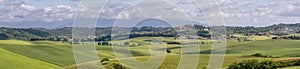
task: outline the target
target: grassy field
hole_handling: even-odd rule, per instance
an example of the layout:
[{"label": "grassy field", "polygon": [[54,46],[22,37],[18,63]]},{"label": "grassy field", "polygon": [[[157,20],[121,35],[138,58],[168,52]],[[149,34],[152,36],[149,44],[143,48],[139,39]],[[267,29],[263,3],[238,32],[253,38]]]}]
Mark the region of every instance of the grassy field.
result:
[{"label": "grassy field", "polygon": [[[24,57],[18,59],[23,60],[29,60],[25,58],[31,58],[32,61],[39,61],[44,63],[44,64],[54,68],[59,68],[58,66],[62,67],[69,66],[75,64],[73,55],[72,46],[68,44],[60,42],[42,41],[29,42],[25,41],[13,40],[0,40],[0,53],[9,53],[3,56],[8,56],[11,54],[22,56]],[[264,40],[249,41],[241,42],[237,42],[229,40],[228,39],[226,55],[222,68],[226,68],[230,64],[234,62],[243,60],[248,59],[271,59],[269,58],[265,58],[243,57],[243,56],[252,54],[257,53],[261,53],[266,55],[279,56],[282,58],[275,58],[279,60],[282,59],[300,57],[299,50],[300,52],[300,41],[296,40],[276,40],[266,39]],[[144,37],[142,38],[138,38],[130,39],[130,44],[141,44],[141,46],[134,46],[130,47],[131,53],[139,60],[145,61],[149,59],[150,53],[148,46],[152,39],[159,39],[164,42],[171,41],[178,41],[173,38],[157,37],[153,38],[149,37]],[[163,51],[166,49],[162,46],[166,45],[166,48],[170,49],[172,52],[168,54],[163,63],[158,69],[163,69],[176,68],[179,62],[181,54],[181,49],[188,49],[185,46],[181,47],[175,44],[171,45],[162,44],[158,46],[157,50],[152,51]],[[201,68],[207,66],[209,58],[210,58],[211,44],[200,44],[200,52],[191,54],[182,54],[185,55],[195,55],[200,54],[198,68]],[[117,62],[113,50],[111,46],[104,46],[96,45],[97,50],[99,57],[104,58],[109,58],[113,60],[113,62]],[[5,65],[5,68],[13,67],[14,63],[9,65]],[[206,40],[199,40],[204,41],[208,43],[212,41]],[[127,53],[118,52],[118,53],[126,55]],[[125,66],[132,67],[131,65],[124,64]],[[1,60],[9,62],[8,60],[4,59],[0,59]],[[121,42],[125,41],[115,41],[115,43]],[[162,61],[157,59],[152,59],[156,61]],[[18,62],[10,60],[10,62],[14,62],[18,63]],[[40,62],[40,66],[44,66]],[[5,64],[0,62],[0,65]],[[127,60],[126,58],[121,60]],[[294,66],[290,69],[295,68]]]},{"label": "grassy field", "polygon": [[300,69],[300,66],[293,66],[293,67],[281,68],[279,69]]},{"label": "grassy field", "polygon": [[0,44],[14,45],[35,45],[33,43],[24,41],[16,40],[0,40]]},{"label": "grassy field", "polygon": [[246,54],[261,53],[271,55],[281,56],[286,57],[299,57],[300,55],[296,52],[300,50],[300,48],[299,44],[300,44],[298,40],[264,40],[262,41],[253,41],[237,44],[239,45],[229,45],[227,48],[227,54]]},{"label": "grassy field", "polygon": [[247,36],[240,34],[235,34],[231,36],[238,38],[243,37],[248,39],[249,40],[255,41],[258,40],[262,40],[273,39],[271,38],[275,36],[276,35],[263,36],[251,35],[253,36]]},{"label": "grassy field", "polygon": [[[2,48],[12,52],[26,56],[32,58],[47,62],[57,65],[62,66],[70,65],[75,63],[74,61],[72,47],[69,45],[52,44],[48,45],[38,44],[34,44],[36,42],[31,42],[35,45],[26,45],[4,44],[0,44],[0,48]],[[9,41],[18,42],[17,40],[16,40],[11,40]]]},{"label": "grassy field", "polygon": [[45,62],[38,60],[30,58],[14,53],[1,48],[0,49],[0,57],[1,55],[0,60],[1,60],[0,63],[0,69],[58,69],[62,67],[56,66],[56,65]]},{"label": "grassy field", "polygon": [[263,40],[272,39],[272,37],[270,36],[250,36],[250,40],[255,40],[253,41],[258,40]]}]

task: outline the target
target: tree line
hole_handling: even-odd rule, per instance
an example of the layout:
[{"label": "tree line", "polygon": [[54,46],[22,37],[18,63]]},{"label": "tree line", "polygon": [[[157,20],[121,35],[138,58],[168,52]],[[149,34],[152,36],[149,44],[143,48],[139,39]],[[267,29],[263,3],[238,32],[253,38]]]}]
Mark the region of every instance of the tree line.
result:
[{"label": "tree line", "polygon": [[[0,27],[0,40],[12,39],[27,40],[35,40],[36,38],[43,39],[47,39],[53,37],[66,38],[70,39],[72,36],[72,28],[70,27],[60,28],[54,29],[34,28],[6,28],[2,27],[1,29]],[[144,37],[144,36],[155,37],[178,37],[178,30],[182,29],[183,28],[187,28],[194,27],[194,31],[197,31],[196,34],[201,37],[204,38],[210,38],[211,34],[210,30],[209,32],[210,27],[205,26],[201,25],[183,25],[185,26],[175,27],[154,27],[148,26],[132,28],[131,31],[129,38]],[[287,35],[291,33],[300,33],[300,23],[296,24],[278,24],[265,27],[254,27],[250,26],[244,27],[238,27],[226,26],[227,30],[227,35],[237,34],[252,35],[276,35],[283,36]],[[95,32],[95,36],[97,36],[97,38],[93,38],[89,40],[103,41],[107,41],[111,40],[111,35],[112,29],[120,30],[121,32],[119,33],[123,33],[122,32],[123,29],[128,29],[130,28],[121,28],[123,27],[115,28],[109,27],[105,28],[96,28]],[[182,31],[185,33],[189,33],[189,31]],[[297,39],[297,37],[295,38],[290,38],[293,39]],[[123,35],[119,36],[122,37],[122,36]]]}]

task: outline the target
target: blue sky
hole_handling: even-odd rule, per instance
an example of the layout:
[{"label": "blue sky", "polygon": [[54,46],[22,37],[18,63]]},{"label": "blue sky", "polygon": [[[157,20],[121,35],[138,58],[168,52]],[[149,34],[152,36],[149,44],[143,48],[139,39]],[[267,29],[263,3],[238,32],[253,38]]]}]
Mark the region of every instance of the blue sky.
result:
[{"label": "blue sky", "polygon": [[[18,24],[18,27],[26,26],[31,24],[35,24],[39,27],[48,27],[42,25],[61,25],[71,23],[77,11],[83,11],[98,12],[92,7],[87,7],[83,9],[78,9],[79,0],[0,0],[0,26],[17,27],[14,25]],[[300,23],[300,13],[298,13],[300,10],[300,0],[216,0],[216,2],[219,6],[220,10],[218,13],[222,15],[225,21],[226,25],[235,26],[266,26],[274,24],[283,23]],[[161,17],[166,15],[160,13],[154,14],[154,13],[150,15],[145,13],[137,15],[136,12],[139,11],[147,11],[147,9],[139,10],[133,6],[142,5],[139,3],[143,3],[147,4],[147,0],[111,0],[105,8],[100,17],[101,20],[110,20],[116,19],[125,20],[137,18],[141,18],[146,16]],[[161,8],[157,9],[150,9],[153,10],[167,11],[171,12],[177,9],[183,10],[186,14],[191,20],[196,21],[200,23],[205,23],[205,18],[204,16],[197,7],[191,0],[164,0],[166,4],[171,3],[176,5],[176,7],[165,5],[161,5]],[[91,18],[96,17],[93,15],[86,15],[85,18]],[[122,13],[124,9],[129,10],[125,13]],[[207,8],[201,10],[210,10],[208,6]],[[171,11],[170,8],[174,8]],[[210,15],[209,13],[205,15]],[[161,1],[163,0],[156,0]],[[111,22],[113,21],[106,21]]]}]

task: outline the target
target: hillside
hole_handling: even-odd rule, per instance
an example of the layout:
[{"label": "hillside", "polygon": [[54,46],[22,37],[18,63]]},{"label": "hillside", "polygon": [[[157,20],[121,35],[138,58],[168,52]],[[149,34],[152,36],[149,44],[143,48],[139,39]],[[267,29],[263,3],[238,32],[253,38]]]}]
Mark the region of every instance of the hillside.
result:
[{"label": "hillside", "polygon": [[45,38],[51,36],[52,36],[52,32],[51,34],[48,29],[38,28],[31,28],[25,29],[9,28],[0,28],[0,40],[3,39],[1,40],[6,39],[15,39],[28,40],[28,38]]},{"label": "hillside", "polygon": [[0,56],[1,63],[0,61],[0,69],[59,69],[62,67],[56,66],[56,65],[45,62],[38,60],[30,58],[14,53],[1,48],[0,49],[1,58]]},{"label": "hillside", "polygon": [[[18,28],[20,29],[12,28],[2,28],[4,27],[0,28],[0,40],[8,39],[12,39],[29,40],[33,38],[38,39],[47,39],[66,38],[70,39],[72,36],[72,29],[71,27],[67,27],[54,29],[34,28]],[[197,31],[197,35],[204,38],[209,38],[211,34],[210,33],[207,29],[209,29],[210,28],[202,25],[183,25],[183,26],[171,28],[172,27],[156,27],[146,26],[134,28],[131,29],[131,31],[130,37],[134,38],[137,37],[149,36],[154,37],[176,37],[179,29],[180,30],[184,29],[189,30],[187,29],[193,30],[193,29],[190,28],[195,28],[194,30]],[[258,36],[265,35],[276,35],[280,36],[300,33],[300,23],[296,23],[298,24],[278,24],[265,27],[254,27],[250,26],[244,27],[237,27],[227,26],[227,35],[241,34],[246,36],[253,35],[260,35]],[[109,27],[105,28],[96,28],[95,35],[97,36],[97,40],[102,40],[100,41],[106,40],[110,40],[110,35],[112,31],[113,27]],[[125,29],[129,29],[131,28],[119,28],[117,27],[113,30],[120,31],[121,31]]]},{"label": "hillside", "polygon": [[[228,40],[227,47],[227,52],[225,58],[224,65],[222,66],[224,69],[230,64],[234,62],[249,59],[276,59],[280,60],[287,59],[296,58],[300,57],[298,53],[300,49],[299,44],[299,40],[274,40],[269,39],[265,40],[249,41],[243,42],[239,42]],[[6,54],[15,54],[20,55],[28,57],[26,58],[17,58],[21,60],[25,60],[29,57],[35,59],[47,62],[49,63],[46,65],[57,65],[62,67],[74,65],[75,63],[71,44],[67,44],[49,41],[34,41],[28,42],[30,41],[10,40],[2,40],[0,43],[0,54],[3,50],[9,51],[14,53],[8,53],[4,51],[4,56],[8,57],[10,56]],[[181,50],[188,50],[190,47],[183,47],[179,44],[171,44],[166,46],[171,52],[167,54],[163,64],[158,68],[160,69],[176,68],[179,62],[181,54],[189,56],[189,55],[193,55],[200,54],[199,67],[197,68],[201,68],[207,65],[210,57],[211,45],[208,40],[200,40],[206,42],[206,43],[199,45],[201,51],[197,52],[185,53],[181,53]],[[171,37],[140,37],[138,38],[133,38],[129,39],[131,45],[130,48],[131,54],[138,59],[142,61],[145,61],[149,59],[150,53],[149,49],[147,44],[154,39],[159,39],[165,42],[174,41],[178,41]],[[104,45],[96,45],[96,49],[98,53],[99,58],[108,58],[117,63],[115,55],[112,46]],[[254,53],[261,53],[267,55],[275,56],[279,56],[281,58],[271,58],[249,57],[243,57],[246,55],[256,54]],[[161,51],[161,52],[165,50],[165,48],[157,48],[157,50],[151,50],[152,52],[157,51]],[[108,41],[111,43],[117,43],[121,41]],[[117,52],[124,55],[129,55],[125,53]],[[129,58],[124,58],[121,60],[126,60]],[[162,61],[157,59],[153,59],[156,61]],[[131,44],[139,45],[140,46],[134,46]],[[16,62],[18,61],[9,60],[12,62]],[[8,59],[0,59],[2,61],[3,61]],[[15,43],[13,42],[19,42],[22,44]],[[162,45],[157,47],[163,47]],[[130,66],[129,64],[124,66]],[[8,66],[4,68],[9,68]]]},{"label": "hillside", "polygon": [[295,23],[297,24],[277,24],[265,27],[255,27],[251,26],[243,27],[227,27],[227,33],[230,34],[243,34],[247,35],[252,34],[262,35],[267,34],[282,35],[286,35],[292,33],[300,33],[300,23]]}]

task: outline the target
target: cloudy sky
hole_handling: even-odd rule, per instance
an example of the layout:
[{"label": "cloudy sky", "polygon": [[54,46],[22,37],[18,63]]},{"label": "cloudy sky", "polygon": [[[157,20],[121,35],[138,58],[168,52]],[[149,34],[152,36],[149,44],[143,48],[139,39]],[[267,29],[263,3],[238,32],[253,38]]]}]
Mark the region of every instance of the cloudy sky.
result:
[{"label": "cloudy sky", "polygon": [[[80,0],[0,0],[0,26],[5,27],[51,27],[62,26],[72,23],[77,11],[81,12],[88,11],[94,11],[99,8],[92,7],[78,8],[83,6],[79,6]],[[266,26],[274,24],[283,23],[296,23],[300,22],[300,0],[216,0],[216,2],[219,6],[220,11],[218,13],[222,15],[224,19],[226,25],[235,26]],[[144,0],[112,0],[108,2],[101,14],[99,19],[106,23],[101,24],[110,24],[114,22],[110,21],[116,19],[118,20],[127,20],[149,16],[158,17],[162,17],[167,15],[168,13],[180,10],[185,13],[185,14],[190,20],[199,22],[200,23],[206,23],[204,14],[200,11],[205,11],[210,10],[209,7],[200,9],[195,4],[192,0],[164,0],[164,3],[158,2],[148,2]],[[86,15],[85,18],[95,18],[98,16],[92,15]],[[144,7],[148,7],[158,6],[152,9],[143,9]],[[140,11],[143,11],[143,14],[136,14]],[[153,13],[157,11],[162,13]]]}]

